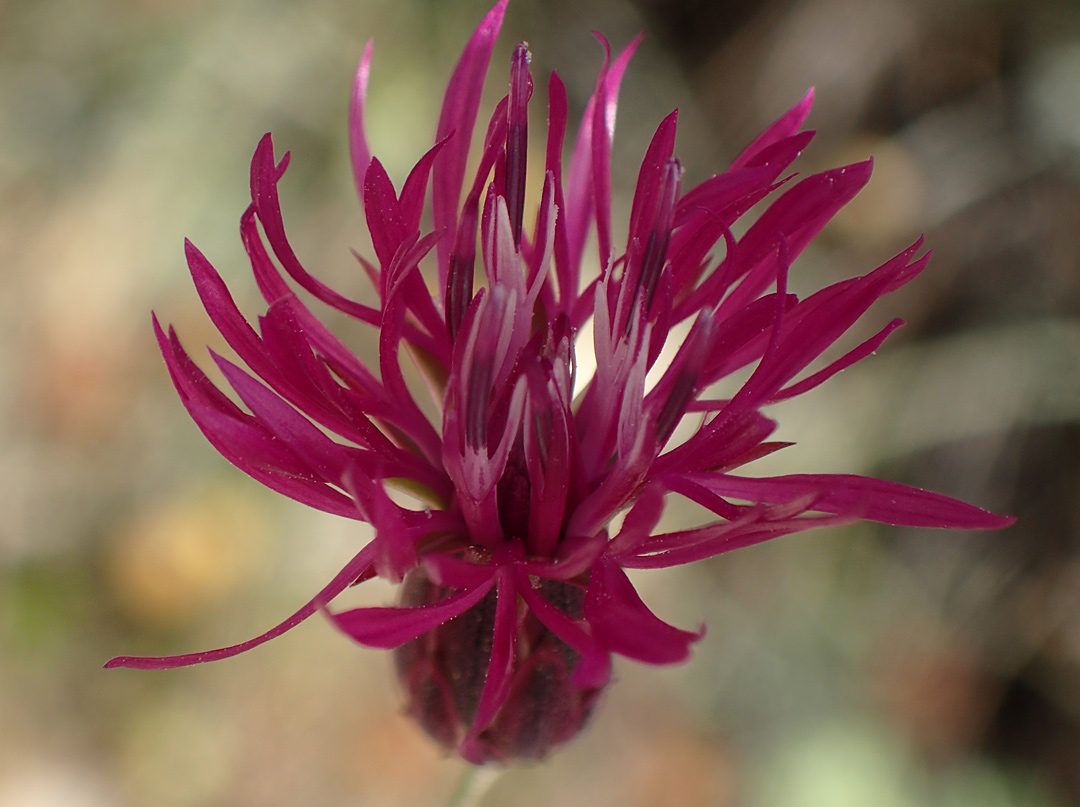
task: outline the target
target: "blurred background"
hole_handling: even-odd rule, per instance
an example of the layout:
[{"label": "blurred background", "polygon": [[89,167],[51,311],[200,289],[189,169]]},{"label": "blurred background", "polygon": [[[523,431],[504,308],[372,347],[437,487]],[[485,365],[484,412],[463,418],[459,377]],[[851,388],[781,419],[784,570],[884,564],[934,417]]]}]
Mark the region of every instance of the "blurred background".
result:
[{"label": "blurred background", "polygon": [[[641,30],[647,34],[623,84],[614,157],[616,204],[624,212],[651,129],[676,105],[680,110],[679,154],[691,183],[719,171],[764,126],[816,85],[818,100],[808,124],[821,132],[796,167],[803,173],[875,156],[874,180],[796,264],[792,282],[799,293],[871,269],[925,232],[936,254],[926,275],[872,309],[868,329],[901,315],[909,322],[878,355],[775,413],[795,446],[763,470],[864,472],[939,490],[1021,518],[1009,531],[970,535],[863,525],[801,535],[640,581],[646,601],[677,624],[710,626],[689,665],[663,671],[625,664],[587,734],[540,766],[510,770],[493,785],[485,803],[801,807],[1062,807],[1080,803],[1080,5],[1071,0],[513,0],[492,66],[491,97],[501,94],[512,43],[527,38],[533,53],[538,125],[546,73],[557,67],[580,111],[603,55],[588,31],[603,31],[618,48]],[[0,5],[0,807],[445,805],[463,773],[402,716],[388,655],[353,647],[317,618],[247,656],[173,672],[102,671],[117,653],[180,653],[234,642],[266,630],[322,586],[369,536],[363,529],[270,495],[219,457],[184,414],[154,348],[149,311],[176,325],[190,350],[221,343],[200,308],[183,261],[182,238],[191,237],[217,265],[247,312],[259,310],[237,233],[252,149],[266,130],[294,157],[281,191],[294,247],[314,274],[354,295],[364,284],[348,249],[367,247],[347,164],[346,113],[352,74],[366,39],[375,37],[368,117],[373,148],[398,183],[430,142],[447,74],[488,0],[1,0]],[[342,326],[352,345],[371,345],[371,332]],[[389,603],[390,591],[371,583],[359,596]]]}]

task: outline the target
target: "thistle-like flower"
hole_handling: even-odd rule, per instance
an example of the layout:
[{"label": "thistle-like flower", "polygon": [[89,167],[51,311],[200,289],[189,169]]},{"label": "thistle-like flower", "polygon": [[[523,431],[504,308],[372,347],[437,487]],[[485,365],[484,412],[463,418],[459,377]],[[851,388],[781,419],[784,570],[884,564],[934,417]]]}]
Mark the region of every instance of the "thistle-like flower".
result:
[{"label": "thistle-like flower", "polygon": [[[305,607],[265,634],[229,648],[166,658],[116,658],[107,665],[160,669],[226,658],[268,641],[322,609],[341,631],[366,647],[393,648],[410,712],[437,741],[474,763],[539,757],[579,731],[610,678],[612,653],[653,664],[682,663],[704,630],[682,630],[661,620],[643,603],[624,570],[682,565],[793,532],[863,519],[922,527],[978,529],[1003,527],[1012,521],[944,496],[872,478],[846,475],[744,476],[737,469],[787,445],[768,441],[776,425],[761,408],[806,392],[876,350],[901,321],[897,320],[822,369],[803,374],[879,297],[912,280],[928,262],[918,242],[864,276],[844,280],[801,300],[786,290],[789,264],[870,178],[869,161],[795,180],[783,174],[813,135],[800,129],[812,102],[809,94],[748,146],[728,170],[685,192],[675,150],[676,112],[661,121],[641,163],[623,249],[616,247],[611,219],[610,154],[619,85],[638,40],[603,64],[579,125],[568,172],[562,167],[568,115],[565,87],[555,72],[549,78],[544,180],[534,224],[525,225],[527,110],[533,87],[526,44],[513,49],[508,92],[492,113],[475,172],[466,180],[467,159],[484,81],[507,1],[500,0],[471,35],[447,87],[433,147],[417,162],[399,192],[368,148],[363,117],[372,46],[360,61],[351,108],[350,143],[355,176],[375,255],[359,261],[379,295],[378,309],[355,301],[322,284],[302,266],[286,238],[277,190],[288,160],[276,161],[269,134],[260,142],[251,164],[251,204],[241,218],[241,235],[267,309],[255,329],[241,315],[219,273],[191,243],[186,246],[188,264],[208,315],[249,370],[212,356],[244,407],[217,389],[184,351],[175,333],[154,325],[167,368],[188,412],[218,452],[257,481],[308,506],[372,524],[375,536]],[[314,316],[284,276],[316,299],[379,330],[379,367],[368,368]],[[402,584],[400,605],[331,612],[328,604],[344,589],[376,575]],[[694,529],[655,533],[668,494],[685,497],[715,513],[716,520]],[[433,423],[414,398],[401,364],[402,347],[425,377],[442,419]],[[596,373],[583,385],[575,360],[576,339],[591,320]],[[593,280],[583,277],[583,256],[594,233],[601,271]],[[686,333],[669,363],[646,378],[673,332]],[[739,238],[732,233],[736,220],[767,198],[773,200]],[[727,398],[711,390],[744,367],[749,378]]]}]

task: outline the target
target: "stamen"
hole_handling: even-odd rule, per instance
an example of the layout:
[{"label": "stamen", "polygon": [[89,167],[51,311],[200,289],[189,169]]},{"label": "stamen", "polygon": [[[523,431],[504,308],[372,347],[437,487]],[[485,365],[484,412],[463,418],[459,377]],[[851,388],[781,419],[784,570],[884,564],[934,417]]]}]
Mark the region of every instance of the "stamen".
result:
[{"label": "stamen", "polygon": [[527,105],[532,93],[533,83],[528,68],[531,58],[526,42],[521,42],[516,47],[512,58],[508,108],[507,115],[508,124],[506,140],[506,198],[515,244],[520,247],[523,223],[527,161]]},{"label": "stamen", "polygon": [[463,256],[456,251],[451,255],[447,278],[446,301],[446,319],[451,341],[455,341],[467,308],[472,298],[474,265],[475,255]]},{"label": "stamen", "polygon": [[682,416],[690,399],[695,392],[697,379],[696,375],[688,372],[682,372],[675,380],[673,387],[656,420],[657,444],[661,446],[666,443]]},{"label": "stamen", "polygon": [[478,357],[471,369],[465,405],[465,435],[467,445],[474,449],[486,446],[487,430],[487,413],[492,371],[492,363],[489,357]]},{"label": "stamen", "polygon": [[666,259],[673,226],[675,209],[678,199],[682,170],[678,161],[672,158],[665,167],[658,184],[654,211],[644,250],[635,250],[629,257],[633,264],[627,267],[627,276],[634,283],[631,306],[627,311],[624,327],[624,335],[628,334],[631,328],[633,305],[640,296],[644,317],[648,320],[655,294]]},{"label": "stamen", "polygon": [[682,170],[678,161],[673,159],[668,162],[662,177],[656,215],[653,226],[650,230],[637,281],[638,288],[642,293],[646,314],[650,311],[660,275],[665,262],[673,225],[675,207],[678,199]]}]

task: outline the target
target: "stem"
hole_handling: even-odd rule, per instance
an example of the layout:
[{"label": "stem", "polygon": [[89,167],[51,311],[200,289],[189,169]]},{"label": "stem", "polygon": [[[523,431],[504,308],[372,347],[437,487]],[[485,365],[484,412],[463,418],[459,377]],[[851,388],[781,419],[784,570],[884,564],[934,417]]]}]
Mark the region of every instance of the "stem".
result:
[{"label": "stem", "polygon": [[502,774],[504,769],[488,765],[482,766],[472,766],[466,770],[447,807],[479,807],[492,786]]}]

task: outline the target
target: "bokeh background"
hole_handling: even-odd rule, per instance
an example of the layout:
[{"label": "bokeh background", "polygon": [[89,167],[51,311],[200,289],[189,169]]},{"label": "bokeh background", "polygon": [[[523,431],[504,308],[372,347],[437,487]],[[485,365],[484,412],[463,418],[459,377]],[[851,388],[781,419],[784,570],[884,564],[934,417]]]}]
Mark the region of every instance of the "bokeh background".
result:
[{"label": "bokeh background", "polygon": [[[616,205],[625,210],[643,148],[660,117],[680,107],[679,153],[691,182],[720,170],[759,129],[816,85],[818,101],[809,123],[821,133],[797,166],[804,172],[875,156],[875,179],[795,266],[798,292],[873,268],[925,231],[936,254],[926,275],[873,309],[868,328],[901,314],[910,322],[879,354],[776,413],[796,446],[771,469],[873,473],[957,495],[1022,519],[1004,533],[964,534],[859,526],[798,536],[641,581],[647,601],[673,622],[710,625],[690,665],[665,671],[625,665],[587,734],[542,765],[508,771],[491,788],[484,803],[802,807],[1064,807],[1080,800],[1080,6],[1060,0],[513,0],[493,64],[493,99],[514,41],[529,40],[537,77],[557,66],[579,111],[602,58],[590,28],[622,45],[642,29],[647,35],[623,86],[615,151]],[[352,73],[366,39],[376,38],[369,111],[371,142],[397,182],[430,142],[445,79],[487,0],[3,0],[0,4],[0,807],[445,805],[463,772],[403,718],[388,656],[351,646],[318,618],[252,653],[219,664],[161,673],[100,669],[113,654],[185,652],[233,642],[267,629],[323,585],[369,534],[271,495],[217,456],[182,411],[152,342],[149,310],[176,324],[189,348],[221,344],[199,307],[182,260],[182,238],[191,237],[216,263],[249,313],[258,310],[236,231],[252,148],[266,130],[294,156],[282,193],[293,243],[312,272],[354,294],[364,285],[348,248],[366,246],[347,163],[345,119]],[[371,583],[357,596],[388,603],[390,591]],[[345,337],[362,346],[372,335],[343,325]]]}]

